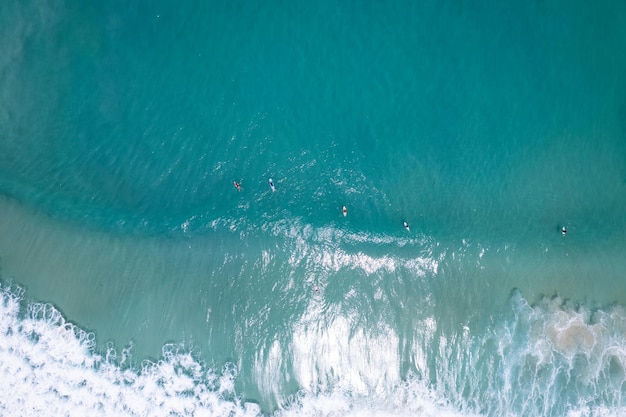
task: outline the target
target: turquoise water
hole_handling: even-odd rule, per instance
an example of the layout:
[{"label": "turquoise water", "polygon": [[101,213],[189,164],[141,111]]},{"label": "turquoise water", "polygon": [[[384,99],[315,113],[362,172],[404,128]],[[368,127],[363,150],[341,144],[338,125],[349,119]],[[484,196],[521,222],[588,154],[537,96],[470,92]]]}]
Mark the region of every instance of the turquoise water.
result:
[{"label": "turquoise water", "polygon": [[609,2],[513,2],[476,5],[434,2],[306,2],[148,4],[9,1],[0,11],[0,275],[0,366],[11,390],[0,396],[0,409],[4,415],[370,415],[591,416],[622,415],[626,410],[626,210],[626,8]]}]

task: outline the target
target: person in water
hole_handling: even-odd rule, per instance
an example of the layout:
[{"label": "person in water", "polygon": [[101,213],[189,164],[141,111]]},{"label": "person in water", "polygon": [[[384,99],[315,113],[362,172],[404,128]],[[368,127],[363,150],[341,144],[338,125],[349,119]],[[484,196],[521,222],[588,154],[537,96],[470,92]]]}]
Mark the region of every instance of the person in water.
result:
[{"label": "person in water", "polygon": [[563,226],[561,230],[562,235],[565,236],[567,232],[567,230],[565,226]]},{"label": "person in water", "polygon": [[236,181],[234,181],[234,185],[237,189],[239,192],[241,189],[241,188],[240,184]]}]

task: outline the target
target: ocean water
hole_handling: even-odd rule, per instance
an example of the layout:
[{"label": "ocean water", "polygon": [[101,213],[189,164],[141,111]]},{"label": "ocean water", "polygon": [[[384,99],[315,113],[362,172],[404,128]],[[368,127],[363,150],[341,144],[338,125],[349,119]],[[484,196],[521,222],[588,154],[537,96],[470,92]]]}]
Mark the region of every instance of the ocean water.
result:
[{"label": "ocean water", "polygon": [[316,2],[92,2],[6,0],[0,8],[0,272],[0,414],[8,416],[110,415],[155,416],[618,416],[626,414],[626,6],[613,2],[520,1],[473,4],[458,1]]}]

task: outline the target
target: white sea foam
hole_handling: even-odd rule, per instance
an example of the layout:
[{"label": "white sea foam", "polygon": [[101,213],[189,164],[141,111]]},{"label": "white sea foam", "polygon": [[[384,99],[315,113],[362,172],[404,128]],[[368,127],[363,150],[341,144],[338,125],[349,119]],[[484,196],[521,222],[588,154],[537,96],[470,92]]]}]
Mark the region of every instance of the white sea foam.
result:
[{"label": "white sea foam", "polygon": [[372,394],[381,395],[390,387],[396,386],[400,382],[399,365],[398,338],[394,331],[384,323],[380,323],[376,330],[368,331],[354,324],[350,318],[342,315],[335,315],[328,324],[316,320],[314,310],[309,310],[310,317],[305,316],[294,328],[292,356],[299,386],[311,392],[318,390],[327,392],[334,388],[339,388],[345,391],[364,396]]},{"label": "white sea foam", "polygon": [[[277,392],[288,362],[292,363],[300,391],[296,396],[281,399],[279,407],[273,414],[277,417],[302,416],[489,416],[564,415],[568,417],[609,417],[625,415],[623,388],[626,384],[626,314],[620,306],[591,312],[553,297],[531,307],[517,292],[512,298],[515,319],[497,326],[482,339],[477,340],[466,326],[457,337],[447,338],[438,334],[436,322],[425,320],[426,341],[438,343],[437,353],[422,347],[414,362],[420,367],[426,367],[432,354],[446,360],[437,361],[433,375],[427,378],[411,373],[401,376],[400,340],[394,329],[382,322],[365,330],[348,315],[326,311],[326,321],[320,322],[315,302],[293,327],[293,341],[285,346],[276,341],[257,355],[256,365],[259,388],[265,392]],[[0,415],[7,416],[259,416],[263,414],[258,404],[241,400],[235,391],[236,370],[232,364],[217,372],[200,363],[188,352],[176,345],[165,345],[158,362],[144,361],[139,369],[120,365],[111,346],[102,354],[96,350],[93,335],[70,323],[50,304],[36,303],[24,304],[23,291],[16,286],[2,286],[0,290]]]},{"label": "white sea foam", "polygon": [[[175,345],[166,345],[163,349],[163,358],[157,362],[144,361],[139,370],[120,366],[115,360],[116,355],[112,348],[102,355],[94,351],[94,337],[65,320],[58,310],[48,304],[32,303],[23,309],[23,292],[20,288],[4,286],[0,291],[0,365],[3,387],[0,391],[0,415],[7,416],[173,416],[262,416],[259,405],[237,399],[234,389],[235,372],[233,366],[225,366],[220,373],[208,370],[190,355]],[[295,338],[294,358],[304,364],[306,357],[319,348],[328,350],[328,357],[311,361],[312,368],[302,368],[298,375],[304,389],[275,412],[274,416],[465,416],[469,414],[457,411],[417,379],[402,381],[397,372],[397,353],[386,356],[373,356],[371,352],[387,351],[397,345],[397,339],[387,327],[375,335],[362,332],[351,335],[347,332],[350,323],[338,317],[327,330],[314,326],[314,321],[306,322]],[[266,363],[263,371],[267,382],[276,381],[285,353],[276,341],[265,355],[260,351],[260,361]],[[327,378],[324,389],[307,375],[327,375],[334,373],[334,378]],[[307,341],[311,338],[317,339],[311,347]]]},{"label": "white sea foam", "polygon": [[384,396],[371,395],[367,396],[348,394],[345,390],[337,389],[327,392],[313,394],[309,392],[301,392],[287,407],[276,412],[276,417],[308,416],[357,417],[474,417],[481,415],[466,411],[461,411],[444,400],[440,394],[434,391],[417,378],[410,376],[408,379],[393,387],[393,391]]},{"label": "white sea foam", "polygon": [[245,403],[233,398],[233,381],[236,375],[228,366],[219,374],[205,369],[188,353],[180,352],[169,344],[164,347],[162,360],[155,363],[145,361],[140,370],[126,369],[107,359],[115,356],[112,351],[103,356],[94,351],[94,339],[92,335],[67,322],[55,308],[48,304],[31,303],[21,315],[22,292],[14,287],[2,287],[0,291],[0,366],[2,385],[0,392],[0,416],[154,416],[188,415],[203,416],[260,416],[260,408],[255,403]]},{"label": "white sea foam", "polygon": [[[289,222],[281,221],[265,228],[273,234],[287,238],[292,242],[293,248],[290,255],[289,264],[295,268],[303,262],[309,265],[308,270],[327,273],[336,272],[342,269],[355,270],[360,270],[369,275],[379,272],[394,272],[399,268],[405,268],[420,276],[424,276],[428,273],[437,273],[438,261],[431,256],[426,238],[415,239],[397,238],[391,236],[360,233],[347,233],[343,230],[328,226],[316,228],[308,224],[302,224],[300,220],[296,219]],[[345,250],[342,245],[365,244],[371,245],[370,249],[383,245],[392,245],[403,246],[410,244],[424,245],[425,249],[420,251],[417,256],[408,259],[389,255],[373,255],[364,250]]]},{"label": "white sea foam", "polygon": [[[543,299],[535,305],[530,305],[516,290],[511,298],[515,320],[498,324],[493,330],[493,334],[473,343],[464,340],[454,348],[442,350],[441,355],[459,354],[465,357],[471,371],[465,377],[473,382],[469,385],[450,380],[448,387],[453,392],[459,392],[462,388],[475,390],[471,385],[479,384],[480,379],[492,379],[499,387],[495,393],[469,396],[470,404],[495,399],[489,407],[483,407],[489,414],[594,416],[625,415],[626,359],[626,313],[622,307],[615,306],[595,311],[563,300],[558,297]],[[438,371],[441,375],[453,375],[454,371],[443,366]],[[489,358],[491,347],[495,347],[496,354]]]},{"label": "white sea foam", "polygon": [[[159,362],[144,361],[139,369],[120,366],[112,346],[102,355],[95,350],[93,335],[70,323],[50,304],[34,303],[24,306],[23,291],[16,286],[2,286],[0,290],[0,374],[3,382],[0,391],[0,416],[258,416],[263,415],[258,404],[240,400],[235,393],[234,384],[237,374],[233,366],[227,365],[219,372],[208,369],[177,345],[165,345]],[[275,416],[443,416],[469,415],[456,411],[418,380],[402,381],[397,372],[397,353],[386,356],[374,356],[372,352],[388,351],[397,345],[397,338],[389,328],[382,328],[375,334],[360,332],[349,335],[350,323],[338,316],[327,330],[315,326],[313,319],[296,333],[292,355],[303,367],[298,373],[299,381],[305,389],[274,412]],[[285,352],[276,341],[266,354],[259,352],[259,361],[266,364],[262,370],[267,383],[278,380]],[[311,368],[306,368],[307,357],[318,349],[327,349],[327,358],[312,359]],[[323,389],[310,375],[322,378],[331,374]]]}]

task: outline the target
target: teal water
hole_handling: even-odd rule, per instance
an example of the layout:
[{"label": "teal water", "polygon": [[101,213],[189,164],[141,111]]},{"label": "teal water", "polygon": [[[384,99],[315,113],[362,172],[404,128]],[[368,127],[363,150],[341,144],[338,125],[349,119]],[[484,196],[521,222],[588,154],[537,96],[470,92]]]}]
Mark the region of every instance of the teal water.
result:
[{"label": "teal water", "polygon": [[[109,364],[136,383],[146,375],[161,375],[154,386],[168,386],[166,370],[146,369],[144,358],[175,365],[179,375],[194,376],[194,386],[168,396],[193,401],[199,386],[216,393],[221,409],[197,402],[174,415],[240,415],[258,413],[286,415],[618,415],[625,410],[626,285],[626,8],[609,2],[519,2],[476,5],[434,2],[305,2],[148,4],[9,1],[0,11],[0,260],[4,313],[0,365],[13,370],[13,354],[45,339],[28,333],[31,319],[62,328],[66,319],[91,335],[80,371],[103,379]],[[37,413],[69,407],[89,382],[62,389],[62,383],[27,377],[14,380],[14,390],[48,390],[60,408],[42,406]],[[88,413],[154,415],[155,410],[127,407],[113,394]],[[23,416],[25,407],[1,397],[0,410]],[[38,301],[52,303],[65,319],[39,312]],[[138,405],[154,400],[154,391],[137,390]],[[57,364],[57,359],[34,359],[26,354],[25,363]],[[209,373],[196,378],[196,365]],[[16,314],[11,299],[23,306]]]}]

